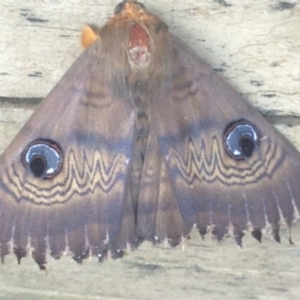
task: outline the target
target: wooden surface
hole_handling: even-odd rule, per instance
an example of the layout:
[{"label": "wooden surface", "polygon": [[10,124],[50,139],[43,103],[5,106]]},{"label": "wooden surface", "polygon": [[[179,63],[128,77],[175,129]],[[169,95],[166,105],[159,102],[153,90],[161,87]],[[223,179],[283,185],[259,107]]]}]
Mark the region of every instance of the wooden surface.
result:
[{"label": "wooden surface", "polygon": [[[145,243],[136,251],[127,255],[124,259],[98,264],[95,259],[90,259],[80,266],[67,257],[57,261],[49,259],[48,273],[41,272],[29,257],[18,266],[13,256],[7,258],[4,265],[0,265],[0,299],[7,299],[209,299],[300,299],[300,227],[294,227],[293,234],[295,245],[290,245],[284,232],[281,245],[266,237],[261,245],[249,237],[245,237],[243,250],[236,246],[233,241],[227,240],[219,244],[208,239],[203,242],[198,236],[185,243],[185,248],[163,249]],[[300,9],[296,1],[286,2],[250,0],[213,1],[162,0],[158,1],[142,1],[148,8],[167,22],[171,30],[209,62],[241,93],[259,109],[300,149],[300,34],[299,25]],[[46,95],[75,59],[81,51],[79,44],[80,30],[85,22],[101,24],[110,17],[118,1],[106,0],[27,0],[1,0],[0,5],[0,54],[0,152],[4,149],[34,110],[38,102]]]}]

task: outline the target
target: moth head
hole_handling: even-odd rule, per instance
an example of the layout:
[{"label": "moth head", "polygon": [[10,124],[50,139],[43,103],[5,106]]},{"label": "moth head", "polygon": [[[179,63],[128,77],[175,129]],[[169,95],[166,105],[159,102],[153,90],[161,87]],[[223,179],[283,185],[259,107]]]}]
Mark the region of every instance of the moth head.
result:
[{"label": "moth head", "polygon": [[29,170],[32,174],[34,176],[41,179],[50,179],[57,175],[61,171],[63,160],[63,153],[59,145],[55,142],[49,139],[38,139],[31,142],[24,150],[21,155],[22,162],[25,168]]},{"label": "moth head", "polygon": [[116,5],[115,9],[114,10],[114,14],[116,15],[120,13],[124,10],[128,8],[129,7],[139,10],[144,10],[146,9],[144,5],[141,3],[137,1],[131,0],[124,0],[124,1]]},{"label": "moth head", "polygon": [[261,135],[255,125],[250,122],[246,120],[242,119],[242,120],[235,121],[229,124],[225,130],[224,137],[224,143],[226,151],[231,157],[237,160],[241,160],[246,159],[251,157],[253,153],[259,146]]}]

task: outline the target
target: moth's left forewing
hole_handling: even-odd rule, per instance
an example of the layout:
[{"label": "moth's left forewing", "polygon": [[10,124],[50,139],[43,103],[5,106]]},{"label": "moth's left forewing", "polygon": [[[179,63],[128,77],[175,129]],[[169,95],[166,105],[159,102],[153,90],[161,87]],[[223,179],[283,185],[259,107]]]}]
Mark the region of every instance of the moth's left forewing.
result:
[{"label": "moth's left forewing", "polygon": [[13,251],[20,260],[30,250],[38,264],[42,267],[46,261],[46,253],[50,252],[53,257],[58,258],[65,252],[71,252],[75,259],[79,262],[90,254],[97,255],[101,259],[110,251],[114,254],[135,242],[135,221],[130,182],[131,170],[130,164],[135,132],[135,113],[127,94],[123,93],[124,99],[117,96],[110,88],[115,84],[106,82],[103,75],[109,71],[104,69],[100,59],[103,51],[101,41],[98,41],[81,55],[52,91],[40,105],[36,111],[1,157],[0,168],[0,236],[1,258]]},{"label": "moth's left forewing", "polygon": [[[186,234],[195,224],[202,235],[210,230],[220,239],[229,232],[240,242],[245,230],[249,229],[256,238],[260,240],[262,230],[268,228],[272,231],[275,239],[279,241],[279,224],[286,223],[290,226],[299,214],[300,200],[300,155],[288,141],[236,92],[208,65],[204,62],[176,37],[172,36],[174,51],[172,58],[172,81],[166,85],[161,97],[153,99],[149,108],[152,134],[157,139],[149,147],[149,154],[155,148],[158,163],[156,167],[161,177],[164,173],[163,180],[154,182],[149,186],[151,161],[146,155],[140,198],[141,216],[139,226],[143,235],[151,234],[161,240]],[[156,214],[147,224],[151,231],[146,229],[146,221],[141,212],[144,205],[150,208],[158,207]],[[168,212],[172,211],[176,224],[185,224],[175,228],[170,219],[158,219],[159,212],[163,214],[162,207]],[[156,192],[154,197],[147,196],[151,189],[173,191],[167,194]],[[171,237],[160,229],[161,227],[174,229]],[[159,206],[159,203],[172,203],[172,206]]]}]

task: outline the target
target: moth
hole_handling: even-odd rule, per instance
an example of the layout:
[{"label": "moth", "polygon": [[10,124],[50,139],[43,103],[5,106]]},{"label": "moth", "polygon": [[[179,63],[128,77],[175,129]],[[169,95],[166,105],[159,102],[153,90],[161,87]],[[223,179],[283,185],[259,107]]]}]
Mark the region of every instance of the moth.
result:
[{"label": "moth", "polygon": [[147,11],[142,3],[126,0],[116,6],[114,16],[102,27],[86,27],[82,41],[87,48],[44,100],[1,157],[0,166],[0,245],[2,262],[7,254],[14,253],[19,261],[29,253],[41,268],[45,268],[47,253],[58,260],[64,252],[71,253],[78,263],[88,256],[96,256],[101,261],[108,255],[120,258],[126,249],[136,247],[143,239],[157,243],[166,242],[175,247],[195,226],[203,237],[209,231],[219,240],[230,233],[241,246],[244,233],[248,230],[260,242],[264,228],[270,229],[276,241],[280,241],[279,226],[285,223],[289,228],[299,216],[300,198],[300,155],[290,143],[208,65],[186,45],[169,31],[168,27],[161,19]]}]

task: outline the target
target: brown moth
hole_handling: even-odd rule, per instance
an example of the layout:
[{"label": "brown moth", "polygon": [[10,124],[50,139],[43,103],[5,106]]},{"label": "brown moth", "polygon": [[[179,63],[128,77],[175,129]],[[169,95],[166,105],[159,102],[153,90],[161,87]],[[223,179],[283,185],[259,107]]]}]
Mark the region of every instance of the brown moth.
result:
[{"label": "brown moth", "polygon": [[261,240],[262,230],[268,227],[273,233],[275,240],[279,241],[279,226],[284,223],[290,227],[299,216],[300,200],[300,155],[289,142],[182,41],[169,32],[168,27],[162,20],[148,12],[140,2],[126,0],[115,7],[115,14],[102,28],[86,27],[81,41],[87,48],[41,104],[1,157],[0,166],[0,245],[2,262],[6,255],[13,252],[19,261],[30,252],[39,266],[44,269],[47,253],[56,258],[69,251],[78,263],[91,254],[101,260],[107,256],[120,257],[125,249],[136,247],[143,238],[158,243],[166,241],[176,246],[195,226],[203,237],[210,230],[220,241],[224,235],[231,234],[240,246],[245,232],[250,231],[257,240]]}]

